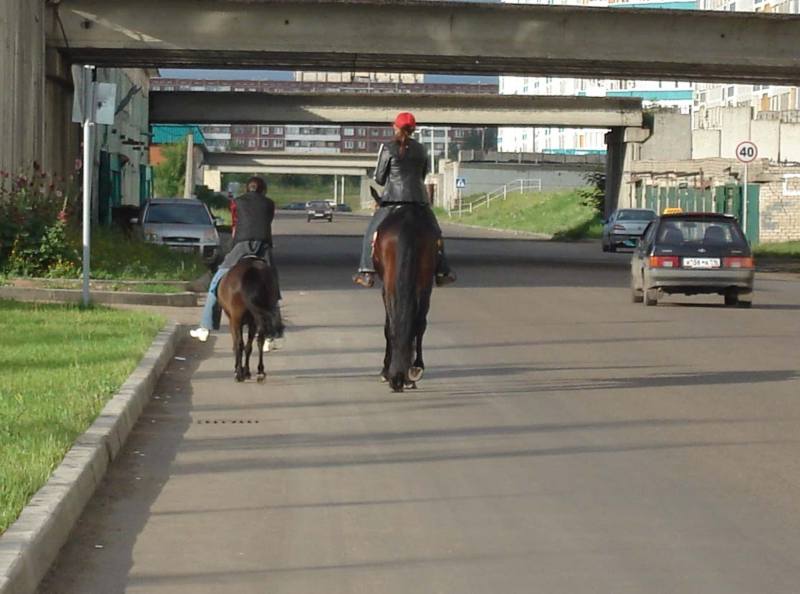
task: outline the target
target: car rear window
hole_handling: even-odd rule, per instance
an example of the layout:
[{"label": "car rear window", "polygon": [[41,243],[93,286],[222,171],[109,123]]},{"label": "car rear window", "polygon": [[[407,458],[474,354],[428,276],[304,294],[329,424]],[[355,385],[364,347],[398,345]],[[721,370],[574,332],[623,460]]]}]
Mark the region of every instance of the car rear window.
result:
[{"label": "car rear window", "polygon": [[747,244],[736,222],[725,220],[687,220],[673,219],[662,221],[656,239],[657,243],[673,245],[692,244],[740,245]]},{"label": "car rear window", "polygon": [[654,219],[656,215],[654,211],[646,210],[620,210],[617,217],[617,221],[650,221]]},{"label": "car rear window", "polygon": [[325,209],[329,208],[329,207],[328,203],[324,202],[310,202],[309,205],[310,208],[319,209]]},{"label": "car rear window", "polygon": [[206,210],[202,205],[194,204],[180,205],[182,204],[152,204],[148,209],[145,222],[151,224],[176,224],[199,225],[210,225],[212,222]]}]

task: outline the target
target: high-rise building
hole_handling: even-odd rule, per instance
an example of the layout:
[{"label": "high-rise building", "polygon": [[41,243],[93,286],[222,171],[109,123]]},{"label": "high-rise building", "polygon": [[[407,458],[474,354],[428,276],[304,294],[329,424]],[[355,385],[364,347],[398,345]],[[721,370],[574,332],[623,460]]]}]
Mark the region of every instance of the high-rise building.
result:
[{"label": "high-rise building", "polygon": [[[500,94],[588,96],[603,97],[642,97],[644,106],[672,108],[688,114],[692,107],[693,91],[691,83],[668,81],[646,81],[560,78],[556,77],[504,77],[500,78]],[[501,128],[498,133],[498,150],[512,152],[534,152],[580,154],[603,153],[606,149],[604,138],[606,129],[540,128]],[[596,7],[696,9],[698,0],[502,0],[510,3],[571,5]]]}]

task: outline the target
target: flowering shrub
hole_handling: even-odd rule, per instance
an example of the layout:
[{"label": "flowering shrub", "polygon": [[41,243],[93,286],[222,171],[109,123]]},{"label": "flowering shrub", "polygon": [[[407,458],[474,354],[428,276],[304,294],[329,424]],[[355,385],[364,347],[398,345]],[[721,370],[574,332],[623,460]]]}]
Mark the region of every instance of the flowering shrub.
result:
[{"label": "flowering shrub", "polygon": [[0,170],[0,270],[16,274],[29,275],[47,274],[51,267],[56,267],[63,271],[73,270],[77,272],[80,258],[68,240],[68,226],[74,218],[75,193],[70,179],[56,178],[42,171],[38,164],[34,163],[31,171],[15,175]]}]

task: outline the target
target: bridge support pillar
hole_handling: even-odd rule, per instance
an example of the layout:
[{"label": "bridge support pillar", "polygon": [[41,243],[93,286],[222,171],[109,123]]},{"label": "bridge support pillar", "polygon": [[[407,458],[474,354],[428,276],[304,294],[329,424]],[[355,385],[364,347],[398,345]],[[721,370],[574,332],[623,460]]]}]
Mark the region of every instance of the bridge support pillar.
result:
[{"label": "bridge support pillar", "polygon": [[203,182],[206,187],[215,192],[222,192],[222,175],[221,171],[204,168],[203,171]]},{"label": "bridge support pillar", "polygon": [[640,144],[649,138],[651,131],[646,128],[624,127],[614,127],[604,136],[607,147],[606,164],[605,170],[606,176],[604,218],[608,218],[613,211],[619,206],[621,196],[627,195],[623,188],[625,172],[629,169],[628,165],[633,160],[634,146]]}]

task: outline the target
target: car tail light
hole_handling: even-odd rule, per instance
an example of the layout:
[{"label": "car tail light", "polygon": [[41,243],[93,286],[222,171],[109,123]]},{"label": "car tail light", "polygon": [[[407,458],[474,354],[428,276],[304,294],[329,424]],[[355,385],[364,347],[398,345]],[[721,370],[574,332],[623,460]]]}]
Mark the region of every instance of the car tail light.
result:
[{"label": "car tail light", "polygon": [[616,224],[613,226],[613,230],[616,231],[624,231],[627,229],[622,225]]},{"label": "car tail light", "polygon": [[655,268],[680,268],[680,258],[676,256],[650,256],[650,267]]},{"label": "car tail light", "polygon": [[754,269],[754,259],[751,257],[727,257],[723,259],[723,268]]}]

